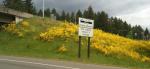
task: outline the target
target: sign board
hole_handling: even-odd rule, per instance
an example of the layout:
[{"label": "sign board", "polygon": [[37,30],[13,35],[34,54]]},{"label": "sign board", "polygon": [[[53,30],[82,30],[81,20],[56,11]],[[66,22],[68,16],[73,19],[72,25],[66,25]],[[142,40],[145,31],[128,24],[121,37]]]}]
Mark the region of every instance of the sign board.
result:
[{"label": "sign board", "polygon": [[93,37],[93,32],[94,24],[94,20],[87,19],[83,18],[79,18],[79,36]]}]

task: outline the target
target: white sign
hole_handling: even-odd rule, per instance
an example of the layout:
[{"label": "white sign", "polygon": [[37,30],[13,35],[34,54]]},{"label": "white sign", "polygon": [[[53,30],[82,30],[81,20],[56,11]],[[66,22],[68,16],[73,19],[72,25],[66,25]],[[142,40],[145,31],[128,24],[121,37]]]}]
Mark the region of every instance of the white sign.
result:
[{"label": "white sign", "polygon": [[82,36],[93,37],[93,32],[94,24],[94,20],[87,19],[83,18],[79,18],[79,36]]}]

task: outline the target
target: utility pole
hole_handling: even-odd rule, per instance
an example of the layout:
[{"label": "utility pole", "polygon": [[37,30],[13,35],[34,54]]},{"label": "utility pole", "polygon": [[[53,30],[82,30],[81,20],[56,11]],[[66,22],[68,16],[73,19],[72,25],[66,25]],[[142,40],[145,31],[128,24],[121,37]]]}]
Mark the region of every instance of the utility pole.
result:
[{"label": "utility pole", "polygon": [[43,20],[45,16],[44,9],[45,11],[45,0],[43,0]]}]

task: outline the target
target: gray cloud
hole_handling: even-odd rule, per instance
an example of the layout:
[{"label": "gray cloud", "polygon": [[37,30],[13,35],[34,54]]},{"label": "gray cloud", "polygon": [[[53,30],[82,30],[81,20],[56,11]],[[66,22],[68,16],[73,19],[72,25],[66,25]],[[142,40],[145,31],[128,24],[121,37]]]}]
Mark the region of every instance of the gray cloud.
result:
[{"label": "gray cloud", "polygon": [[[149,13],[150,11],[149,9],[150,5],[150,0],[45,0],[46,6],[48,8],[56,8],[58,10],[73,11],[77,11],[79,9],[83,10],[87,8],[91,5],[94,9],[96,11],[100,11],[104,10],[106,12],[111,16],[116,16],[123,19],[124,20],[125,20],[131,24],[134,25],[139,24],[145,26],[146,26],[150,25],[149,17],[150,17]],[[35,5],[39,8],[42,8],[42,0],[34,0]],[[142,11],[147,11],[146,13]]]},{"label": "gray cloud", "polygon": [[[92,5],[95,10],[98,11],[104,10],[105,11],[109,13],[107,14],[114,15],[125,14],[134,12],[135,11],[141,9],[141,8],[150,4],[150,0],[45,0],[46,6],[47,7],[53,8],[54,7],[61,10],[63,9],[67,11],[74,11],[78,9],[85,9],[90,5]],[[34,1],[39,8],[42,8],[42,0],[34,0]]]},{"label": "gray cloud", "polygon": [[[48,8],[55,8],[59,10],[73,11],[76,11],[78,9],[85,9],[88,3],[89,3],[93,0],[88,0],[90,1],[86,2],[86,5],[84,0],[45,0],[45,6]],[[34,1],[37,7],[38,6],[40,8],[42,8],[42,0],[34,0]]]},{"label": "gray cloud", "polygon": [[2,4],[2,1],[4,0],[0,0],[0,4]]},{"label": "gray cloud", "polygon": [[[150,0],[45,0],[45,4],[46,8],[55,8],[60,11],[63,10],[70,12],[73,11],[77,11],[79,9],[83,10],[87,8],[91,5],[94,9],[96,11],[100,11],[104,10],[105,11],[111,16],[116,16],[123,19],[124,20],[125,20],[131,24],[133,25],[138,24],[145,26],[150,26],[150,19],[149,21],[150,15],[149,16],[150,8]],[[42,0],[33,0],[34,3],[36,7],[40,9],[41,7],[42,9]],[[3,0],[0,0],[1,1]],[[143,12],[144,11],[146,12]]]}]

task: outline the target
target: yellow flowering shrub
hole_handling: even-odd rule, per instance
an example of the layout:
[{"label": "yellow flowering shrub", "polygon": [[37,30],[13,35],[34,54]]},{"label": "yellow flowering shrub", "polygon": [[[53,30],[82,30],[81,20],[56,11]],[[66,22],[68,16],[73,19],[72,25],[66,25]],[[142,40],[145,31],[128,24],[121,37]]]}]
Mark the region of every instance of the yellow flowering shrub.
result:
[{"label": "yellow flowering shrub", "polygon": [[24,36],[22,32],[20,32],[19,28],[18,30],[15,23],[11,23],[9,24],[8,25],[4,27],[4,30],[7,32],[9,32],[18,36],[19,37],[23,37]]},{"label": "yellow flowering shrub", "polygon": [[55,38],[60,38],[67,37],[65,38],[69,37],[67,38],[74,36],[76,32],[77,26],[76,26],[73,24],[65,24],[67,23],[60,25],[62,26],[56,27],[49,28],[47,32],[42,32],[40,35],[40,39],[47,41],[51,41]]},{"label": "yellow flowering shrub", "polygon": [[150,62],[150,58],[145,56],[142,58],[142,62]]},{"label": "yellow flowering shrub", "polygon": [[[147,60],[148,62],[148,59],[143,57],[146,57],[142,54],[136,51],[137,50],[141,49],[142,48],[143,50],[146,49],[150,50],[149,45],[150,47],[150,44],[145,41],[137,41],[129,39],[115,35],[108,33],[106,33],[100,30],[96,29],[94,31],[94,35],[92,39],[92,48],[93,48],[101,53],[103,53],[105,55],[110,55],[125,56],[130,57],[136,60],[140,60],[143,61],[143,58]],[[145,44],[143,43],[146,42]]]},{"label": "yellow flowering shrub", "polygon": [[63,53],[68,51],[66,47],[65,48],[64,44],[61,44],[63,45],[58,48],[58,52]]},{"label": "yellow flowering shrub", "polygon": [[17,32],[19,38],[20,37],[24,37],[24,34],[21,32]]},{"label": "yellow flowering shrub", "polygon": [[15,32],[19,30],[17,29],[16,28],[16,24],[12,23],[13,24],[9,24],[4,27],[4,30],[8,32]]},{"label": "yellow flowering shrub", "polygon": [[28,27],[29,27],[29,23],[27,21],[23,21],[21,24],[21,26],[25,28]]},{"label": "yellow flowering shrub", "polygon": [[[91,47],[96,51],[104,55],[110,55],[123,57],[126,56],[124,57],[129,57],[136,60],[140,60],[145,62],[146,61],[150,61],[149,59],[150,57],[146,57],[149,55],[145,55],[138,51],[142,50],[140,49],[147,51],[145,50],[149,50],[150,52],[150,41],[139,41],[126,38],[113,34],[108,33],[104,32],[103,31],[98,29],[94,29],[94,36],[92,38],[91,43]],[[46,32],[42,32],[39,36],[41,40],[50,41],[54,40],[56,38],[70,38],[77,42],[78,40],[78,36],[77,34],[78,30],[78,26],[73,24],[65,23],[61,24],[60,26],[49,28],[48,29]],[[59,51],[66,51],[66,50],[65,46],[61,46],[59,49]],[[85,42],[81,42],[83,46],[83,44]]]}]

